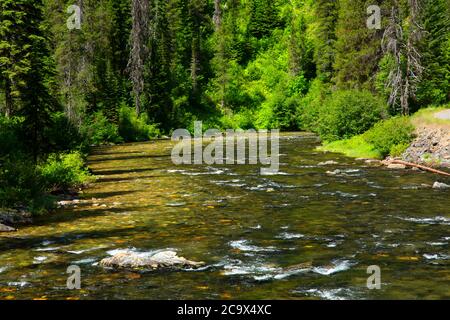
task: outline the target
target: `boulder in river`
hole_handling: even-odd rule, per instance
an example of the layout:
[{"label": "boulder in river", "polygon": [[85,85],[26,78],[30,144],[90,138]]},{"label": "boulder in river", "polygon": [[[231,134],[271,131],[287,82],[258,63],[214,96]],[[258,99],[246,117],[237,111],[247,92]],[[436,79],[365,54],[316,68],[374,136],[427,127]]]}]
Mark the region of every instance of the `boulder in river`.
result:
[{"label": "boulder in river", "polygon": [[183,257],[179,257],[175,251],[164,251],[148,256],[143,255],[135,252],[128,251],[118,253],[111,257],[101,260],[100,266],[107,268],[120,269],[143,270],[153,270],[176,269],[188,268],[193,269],[198,268],[204,265],[204,262],[197,262],[188,260]]},{"label": "boulder in river", "polygon": [[433,188],[436,189],[446,189],[450,188],[450,185],[448,185],[444,183],[439,182],[435,182],[433,185]]},{"label": "boulder in river", "polygon": [[12,232],[16,231],[16,229],[2,224],[0,222],[0,232]]},{"label": "boulder in river", "polygon": [[337,175],[342,173],[342,171],[338,169],[337,169],[333,171],[327,171],[326,174],[331,175]]},{"label": "boulder in river", "polygon": [[390,169],[406,169],[406,166],[402,164],[391,163],[387,165],[387,168]]}]

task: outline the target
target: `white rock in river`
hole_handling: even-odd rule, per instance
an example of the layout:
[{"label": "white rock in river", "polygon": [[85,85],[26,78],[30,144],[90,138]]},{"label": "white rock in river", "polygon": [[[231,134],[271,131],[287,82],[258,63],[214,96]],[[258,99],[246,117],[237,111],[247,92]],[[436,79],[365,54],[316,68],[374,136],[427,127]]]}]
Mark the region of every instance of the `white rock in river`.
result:
[{"label": "white rock in river", "polygon": [[16,229],[2,224],[0,224],[0,232],[12,232],[16,231]]},{"label": "white rock in river", "polygon": [[177,268],[175,269],[188,268],[197,268],[203,266],[205,262],[196,262],[188,260],[183,257],[179,257],[175,251],[163,251],[150,256],[146,256],[135,252],[127,251],[129,252],[121,252],[116,254],[112,257],[103,259],[100,263],[100,266],[108,268],[123,269],[146,269],[153,270]]},{"label": "white rock in river", "polygon": [[450,185],[448,185],[444,183],[439,182],[435,182],[433,185],[433,188],[436,189],[445,189],[450,188]]}]

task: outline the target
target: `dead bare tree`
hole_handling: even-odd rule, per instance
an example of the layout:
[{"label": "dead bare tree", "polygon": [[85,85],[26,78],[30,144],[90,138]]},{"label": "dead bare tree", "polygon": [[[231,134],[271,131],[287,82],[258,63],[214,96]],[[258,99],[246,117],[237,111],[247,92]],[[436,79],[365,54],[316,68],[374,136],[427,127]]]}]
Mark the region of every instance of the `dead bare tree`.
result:
[{"label": "dead bare tree", "polygon": [[141,95],[144,89],[144,67],[146,59],[147,49],[146,43],[149,33],[149,6],[150,8],[149,0],[132,0],[132,19],[131,42],[131,49],[128,67],[132,84],[135,101],[136,114],[139,115],[141,112]]},{"label": "dead bare tree", "polygon": [[391,10],[391,15],[389,20],[389,24],[385,30],[382,41],[383,50],[385,54],[390,54],[394,60],[394,65],[390,71],[386,85],[390,90],[390,94],[388,102],[394,109],[399,103],[402,115],[408,115],[410,110],[409,105],[410,99],[415,97],[417,86],[423,71],[421,63],[421,56],[417,46],[422,36],[422,29],[419,24],[420,0],[408,0],[409,14],[408,12],[409,25],[409,29],[405,32],[402,21],[399,4],[397,0],[395,0],[394,5]]}]

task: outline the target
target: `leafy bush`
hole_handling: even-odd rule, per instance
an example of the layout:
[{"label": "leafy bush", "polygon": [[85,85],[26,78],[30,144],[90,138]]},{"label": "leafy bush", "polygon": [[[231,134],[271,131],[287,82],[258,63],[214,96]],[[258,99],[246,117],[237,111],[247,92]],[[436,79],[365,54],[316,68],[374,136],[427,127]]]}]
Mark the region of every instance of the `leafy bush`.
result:
[{"label": "leafy bush", "polygon": [[306,95],[300,101],[297,107],[295,120],[297,121],[297,126],[302,130],[317,132],[317,130],[319,119],[319,113],[323,105],[324,101],[329,94],[329,89],[323,82],[318,79],[314,79],[311,83],[310,89]]},{"label": "leafy bush", "polygon": [[90,145],[98,145],[106,143],[119,143],[123,141],[119,134],[119,130],[117,126],[109,121],[104,115],[101,111],[95,113],[91,116],[87,118],[85,122],[81,125],[80,130],[81,135],[85,138],[85,144]]},{"label": "leafy bush", "polygon": [[378,123],[371,129],[364,134],[364,139],[371,144],[384,156],[390,155],[395,156],[401,155],[409,145],[413,138],[414,127],[411,123],[409,118],[405,117],[396,117]]},{"label": "leafy bush", "polygon": [[236,113],[232,113],[223,115],[220,119],[220,125],[222,129],[249,129],[254,127],[254,117],[253,112],[249,109],[243,109]]},{"label": "leafy bush", "polygon": [[387,116],[387,107],[384,101],[367,91],[349,90],[344,91],[337,91],[327,98],[324,104],[320,109],[319,113],[319,117],[316,130],[325,141],[332,141],[349,138],[356,135],[361,134],[368,130],[377,122]]},{"label": "leafy bush", "polygon": [[73,187],[78,187],[89,181],[90,176],[87,170],[84,166],[83,156],[78,151],[66,154],[53,154],[49,156],[46,162],[38,167],[41,177],[42,177],[44,186],[49,190],[54,191],[66,191]]},{"label": "leafy bush", "polygon": [[148,116],[144,113],[138,117],[135,112],[134,109],[126,106],[122,106],[120,110],[119,121],[119,132],[121,137],[127,142],[144,141],[160,136],[161,134],[156,124],[149,124]]}]

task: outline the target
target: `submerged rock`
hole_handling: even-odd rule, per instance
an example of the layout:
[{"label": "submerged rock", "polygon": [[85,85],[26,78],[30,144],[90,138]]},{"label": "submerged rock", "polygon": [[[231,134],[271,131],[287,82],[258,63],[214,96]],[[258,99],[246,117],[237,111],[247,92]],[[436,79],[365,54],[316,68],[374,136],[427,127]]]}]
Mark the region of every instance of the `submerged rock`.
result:
[{"label": "submerged rock", "polygon": [[433,188],[436,189],[446,189],[450,188],[450,185],[448,185],[444,183],[439,182],[435,182],[433,185]]},{"label": "submerged rock", "polygon": [[2,224],[0,222],[0,232],[12,232],[16,231],[16,229]]},{"label": "submerged rock", "polygon": [[333,160],[330,160],[328,161],[318,163],[319,166],[334,165],[338,164],[339,163]]},{"label": "submerged rock", "polygon": [[376,159],[367,159],[364,161],[366,164],[381,165],[381,161]]},{"label": "submerged rock", "polygon": [[406,169],[406,166],[402,164],[391,163],[387,165],[387,168],[390,169]]},{"label": "submerged rock", "polygon": [[150,256],[146,256],[138,253],[129,251],[130,252],[124,252],[118,253],[111,257],[103,259],[100,263],[100,266],[107,268],[121,269],[144,270],[176,269],[191,268],[198,268],[204,265],[204,262],[197,262],[188,260],[183,257],[179,257],[175,251],[163,251]]}]

